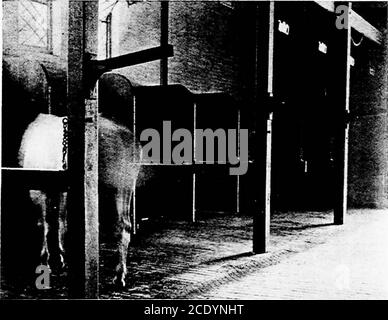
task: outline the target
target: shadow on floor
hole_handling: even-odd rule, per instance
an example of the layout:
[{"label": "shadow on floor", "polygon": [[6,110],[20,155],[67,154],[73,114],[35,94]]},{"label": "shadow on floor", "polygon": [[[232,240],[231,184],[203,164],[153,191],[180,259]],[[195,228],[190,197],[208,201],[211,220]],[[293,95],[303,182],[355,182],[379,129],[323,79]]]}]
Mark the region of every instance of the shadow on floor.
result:
[{"label": "shadow on floor", "polygon": [[237,254],[220,258],[204,262],[203,264],[206,265],[216,264],[216,263],[228,261],[232,260],[236,260],[241,258],[248,257],[255,255],[255,253],[251,252],[243,252],[245,253]]},{"label": "shadow on floor", "polygon": [[[288,227],[287,230],[304,230],[308,229],[317,228],[328,226],[333,226],[336,224],[332,223],[321,223],[323,224],[307,225],[295,227]],[[285,229],[285,227],[282,228]]]}]

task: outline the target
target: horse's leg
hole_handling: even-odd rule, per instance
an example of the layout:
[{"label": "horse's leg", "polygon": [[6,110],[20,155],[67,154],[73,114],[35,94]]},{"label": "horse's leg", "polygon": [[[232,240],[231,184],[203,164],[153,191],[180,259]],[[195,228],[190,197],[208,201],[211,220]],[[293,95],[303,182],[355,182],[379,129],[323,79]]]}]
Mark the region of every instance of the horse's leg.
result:
[{"label": "horse's leg", "polygon": [[59,202],[58,223],[58,241],[60,258],[61,268],[63,269],[65,266],[65,249],[64,243],[65,235],[67,228],[67,210],[66,206],[67,202],[67,192],[61,192],[59,195]]},{"label": "horse's leg", "polygon": [[131,236],[132,226],[130,216],[130,205],[132,194],[132,190],[118,190],[116,197],[117,219],[115,227],[115,236],[118,253],[118,257],[119,261],[116,267],[116,275],[113,282],[120,286],[125,287],[125,277],[127,273],[127,258],[128,246],[131,240]]},{"label": "horse's leg", "polygon": [[38,190],[30,190],[30,196],[34,204],[39,207],[40,211],[40,216],[38,220],[38,226],[40,230],[42,237],[42,243],[40,255],[41,263],[48,266],[49,256],[50,256],[49,251],[48,245],[47,236],[49,230],[49,226],[47,221],[47,217],[48,209],[49,203],[48,205],[49,200],[47,195],[45,192]]}]

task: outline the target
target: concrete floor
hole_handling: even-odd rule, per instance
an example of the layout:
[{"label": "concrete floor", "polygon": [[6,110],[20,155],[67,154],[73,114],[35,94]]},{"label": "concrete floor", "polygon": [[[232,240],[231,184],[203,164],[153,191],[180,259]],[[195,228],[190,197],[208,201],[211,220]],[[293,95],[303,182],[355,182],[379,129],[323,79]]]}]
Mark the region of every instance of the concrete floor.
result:
[{"label": "concrete floor", "polygon": [[[128,268],[127,289],[119,291],[109,284],[113,274],[113,251],[108,244],[102,244],[101,269],[101,298],[118,299],[186,298],[201,299],[372,299],[388,299],[388,294],[388,212],[383,210],[349,210],[345,226],[332,226],[333,212],[291,212],[274,214],[271,220],[271,235],[269,253],[252,256],[252,218],[247,216],[221,215],[206,216],[194,224],[182,221],[152,221],[144,228],[130,248],[128,259]],[[2,293],[3,298],[67,298],[66,278],[63,274],[52,278],[52,289],[41,292],[27,287],[18,290],[7,284]]]}]

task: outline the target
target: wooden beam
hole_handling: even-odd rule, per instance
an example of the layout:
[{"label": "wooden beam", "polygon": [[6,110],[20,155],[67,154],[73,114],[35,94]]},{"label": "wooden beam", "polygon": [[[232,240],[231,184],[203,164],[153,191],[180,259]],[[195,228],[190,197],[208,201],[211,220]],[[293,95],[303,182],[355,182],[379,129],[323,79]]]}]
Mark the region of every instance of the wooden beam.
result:
[{"label": "wooden beam", "polygon": [[[196,211],[197,195],[196,191],[197,183],[197,178],[195,170],[192,174],[192,222],[196,222],[197,217],[196,216],[197,212]],[[193,104],[193,161],[193,165],[195,165],[196,159],[196,144],[197,142],[196,137],[197,117],[197,103],[196,100]]]},{"label": "wooden beam", "polygon": [[[84,88],[85,93],[84,100],[85,109],[84,113],[85,129],[84,187],[85,211],[85,288],[84,295],[88,298],[98,298],[99,292],[99,210],[98,179],[98,106],[97,79],[90,79],[94,74],[84,74],[84,84],[90,83],[90,88]],[[98,0],[94,0],[84,4],[84,53],[93,58],[97,57],[98,45]]]},{"label": "wooden beam", "polygon": [[[137,207],[136,209],[137,203],[136,199],[137,197],[137,191],[136,184],[135,184],[132,197],[132,216],[133,222],[132,220],[133,226],[133,234],[136,235],[138,230],[138,225],[140,226],[138,222],[137,215]],[[133,105],[132,114],[132,125],[133,135],[137,140],[137,126],[136,122],[137,102],[136,95],[132,93],[132,107]]]},{"label": "wooden beam", "polygon": [[359,32],[371,40],[379,44],[383,43],[382,42],[382,36],[381,32],[372,25],[356,12],[352,10],[350,12],[349,18],[349,22],[352,28]]},{"label": "wooden beam", "polygon": [[66,171],[44,170],[29,169],[19,168],[2,168],[1,171],[3,181],[12,181],[13,184],[19,185],[29,189],[33,189],[44,190],[46,189],[53,190],[67,191],[68,187],[68,175]]},{"label": "wooden beam", "polygon": [[94,66],[99,70],[105,71],[135,65],[169,57],[173,56],[173,45],[164,45],[166,46],[161,46],[143,50],[131,53],[108,59],[102,60],[95,60],[90,63]]},{"label": "wooden beam", "polygon": [[334,1],[313,1],[323,8],[329,11],[329,12],[333,12],[334,14],[335,10]]},{"label": "wooden beam", "polygon": [[[333,35],[334,41],[332,58],[333,60],[333,74],[335,71],[335,88],[333,94],[335,98],[335,114],[336,132],[335,161],[335,182],[334,223],[340,225],[344,223],[347,207],[347,194],[348,172],[348,150],[349,128],[348,122],[349,106],[350,82],[350,72],[351,28],[345,28],[341,30],[336,30]],[[351,10],[351,3],[336,3],[336,5],[345,4],[349,6],[349,13]]]},{"label": "wooden beam", "polygon": [[[68,164],[69,178],[68,217],[69,289],[70,297],[75,298],[98,298],[98,292],[99,255],[98,248],[98,196],[97,189],[98,173],[97,152],[98,148],[97,131],[97,109],[96,93],[85,88],[86,83],[91,83],[86,72],[86,53],[93,56],[97,53],[98,0],[82,1],[69,0],[68,78],[68,93],[69,143]],[[86,117],[88,121],[85,126]]]},{"label": "wooden beam", "polygon": [[[349,25],[354,29],[362,34],[371,40],[379,44],[383,43],[382,42],[382,35],[380,31],[356,12],[352,10],[348,10],[350,11],[349,20]],[[314,1],[323,8],[329,11],[334,13],[336,7],[339,5],[333,1]]]},{"label": "wooden beam", "polygon": [[[2,240],[1,242],[2,234],[2,200],[3,180],[3,173],[1,169],[0,171],[0,292],[2,289]],[[0,170],[2,167],[2,157],[3,159],[2,142],[3,137],[2,135],[3,131],[2,126],[2,109],[4,108],[0,108]],[[0,90],[0,101],[4,101],[2,99],[2,90]],[[3,75],[2,71],[2,66],[0,66],[0,71],[1,75]]]},{"label": "wooden beam", "polygon": [[[167,1],[161,1],[160,6],[161,4],[161,35],[160,44],[162,48],[168,47],[169,25],[169,2]],[[167,85],[168,83],[168,56],[164,56],[160,61],[160,84],[163,85]]]},{"label": "wooden beam", "polygon": [[92,120],[85,123],[85,158],[84,162],[85,178],[85,188],[84,192],[85,202],[85,254],[86,258],[85,265],[85,295],[90,298],[98,298],[99,274],[99,217],[98,213],[99,208],[98,185],[98,112],[97,95],[93,93],[86,101],[86,111],[85,117]]},{"label": "wooden beam", "polygon": [[[236,213],[239,214],[240,212],[240,183],[241,185],[240,175],[237,175],[236,178]],[[241,142],[240,138],[241,122],[241,112],[240,108],[237,112],[237,127],[238,137],[237,150],[240,150],[238,151],[240,154]],[[249,162],[248,165],[249,167]]]},{"label": "wooden beam", "polygon": [[264,253],[268,251],[270,228],[271,174],[272,130],[272,111],[266,111],[268,106],[264,105],[273,97],[273,78],[274,22],[275,3],[272,1],[258,4],[256,11],[256,78],[255,83],[256,88],[255,107],[259,110],[257,118],[256,129],[256,137],[253,150],[254,164],[251,171],[251,187],[256,190],[255,202],[256,204],[253,222],[253,253]]},{"label": "wooden beam", "polygon": [[69,130],[68,135],[69,143],[68,160],[69,184],[68,207],[68,239],[70,239],[67,244],[69,273],[69,294],[71,298],[83,298],[84,294],[84,266],[85,262],[84,251],[84,175],[83,167],[84,155],[84,124],[83,119],[84,113],[83,92],[82,88],[83,74],[83,58],[84,28],[83,24],[84,12],[82,2],[69,1],[68,52],[68,73],[67,78],[68,102],[68,126]]}]

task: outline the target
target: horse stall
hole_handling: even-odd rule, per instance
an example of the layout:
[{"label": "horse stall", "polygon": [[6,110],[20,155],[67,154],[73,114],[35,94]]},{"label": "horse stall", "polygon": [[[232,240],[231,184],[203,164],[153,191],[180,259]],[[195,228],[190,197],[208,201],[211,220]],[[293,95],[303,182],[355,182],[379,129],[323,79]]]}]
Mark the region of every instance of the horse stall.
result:
[{"label": "horse stall", "polygon": [[[32,285],[31,279],[35,278],[35,270],[39,262],[39,247],[42,241],[37,224],[39,213],[30,200],[28,194],[29,188],[42,188],[53,192],[65,189],[68,182],[63,172],[39,172],[31,170],[21,170],[18,161],[18,153],[23,133],[39,113],[54,113],[60,115],[65,115],[66,93],[66,79],[64,66],[57,63],[50,63],[20,58],[4,58],[3,63],[2,137],[2,201],[1,205],[2,217],[2,226],[8,226],[2,229],[2,281],[8,280],[15,287],[18,294],[22,294],[21,288]],[[51,231],[49,235],[52,252],[57,253],[55,244],[57,240]],[[51,211],[58,205],[54,196]],[[52,263],[55,267],[59,262],[53,260]],[[56,224],[54,218],[50,223]]]},{"label": "horse stall", "polygon": [[[384,50],[378,31],[356,12],[363,7],[356,3],[349,5],[348,17],[349,27],[340,29],[336,17],[333,13],[340,9],[339,5],[309,2],[301,6],[293,6],[288,3],[274,3],[274,17],[277,22],[273,42],[273,84],[272,89],[275,100],[273,111],[272,158],[272,203],[273,213],[290,210],[328,212],[334,209],[334,224],[344,223],[348,193],[351,206],[362,201],[362,193],[355,192],[364,181],[360,176],[363,171],[360,167],[365,165],[356,154],[360,155],[360,145],[366,145],[355,142],[363,139],[357,129],[367,118],[361,118],[366,113],[376,114],[376,127],[381,127],[377,105],[381,104],[380,95],[375,88],[378,82],[376,74],[376,64],[384,64],[382,57]],[[377,163],[384,162],[371,149],[368,155]],[[375,185],[377,195],[384,191]],[[367,60],[365,52],[373,52]]]},{"label": "horse stall", "polygon": [[[33,52],[31,62],[4,62],[4,91],[2,117],[2,185],[1,246],[2,290],[8,291],[10,297],[98,297],[99,287],[108,283],[105,271],[113,274],[114,267],[111,261],[111,251],[105,249],[104,231],[99,235],[98,224],[105,225],[107,220],[101,213],[109,212],[110,208],[98,207],[98,160],[97,130],[100,121],[97,116],[98,108],[102,115],[130,127],[137,138],[145,128],[159,128],[163,120],[171,121],[173,128],[186,128],[194,135],[195,128],[200,125],[206,128],[239,129],[239,107],[227,93],[194,93],[180,85],[167,85],[168,64],[166,59],[173,55],[173,47],[168,44],[168,4],[162,3],[162,38],[161,46],[102,60],[96,60],[97,36],[97,1],[77,2],[70,1],[68,7],[61,13],[63,30],[56,30],[63,45],[53,58],[55,46],[44,53]],[[186,221],[196,230],[194,235],[199,243],[207,243],[204,239],[215,234],[217,219],[204,228],[204,220],[215,212],[222,213],[221,220],[225,225],[220,230],[230,230],[225,212],[234,214],[240,211],[239,189],[240,185],[239,178],[229,176],[229,163],[204,163],[194,160],[181,166],[167,163],[143,165],[132,202],[134,249],[142,251],[135,245],[147,237],[147,221],[156,221],[157,230],[161,230],[158,221]],[[22,135],[28,124],[40,113],[51,113],[58,116],[68,116],[68,122],[63,122],[61,130],[64,134],[62,154],[63,158],[62,170],[28,170],[18,167],[17,155]],[[51,286],[41,290],[36,287],[36,267],[39,263],[39,253],[43,238],[37,222],[40,214],[30,201],[28,191],[32,188],[43,189],[51,198],[47,216],[52,228],[47,235],[50,245]],[[131,83],[124,77],[110,72],[116,69],[149,62],[161,59],[161,86],[141,86]],[[58,254],[58,222],[52,213],[60,207],[59,200],[55,195],[58,191],[68,191],[68,202],[67,269],[61,270],[61,261]],[[202,247],[199,252],[206,252],[206,260],[215,258],[213,251],[219,251],[222,234],[212,248]],[[169,255],[177,261],[189,252],[174,250]],[[12,3],[8,3],[6,9],[14,15],[18,13]],[[99,247],[106,253],[107,261],[99,257]],[[218,253],[218,259],[232,253],[227,250]],[[7,35],[7,41],[14,40],[13,28]],[[198,252],[194,255],[189,255],[190,259],[198,259]],[[249,239],[245,239],[244,246],[249,245]],[[13,105],[22,106],[22,111]],[[236,225],[232,224],[232,230],[236,230]],[[242,252],[240,246],[236,253]],[[52,61],[59,61],[58,66]]]},{"label": "horse stall", "polygon": [[[17,156],[21,138],[28,125],[39,113],[65,115],[64,75],[59,67],[51,78],[45,66],[38,62],[22,62],[28,72],[18,67],[17,77],[5,67],[4,82],[6,86],[14,85],[17,89],[7,89],[3,104],[3,119],[7,120],[3,128],[3,148],[14,152],[3,152],[2,185],[7,187],[2,189],[2,225],[8,225],[2,232],[3,245],[2,249],[3,289],[11,291],[10,296],[66,297],[68,293],[66,274],[60,268],[57,232],[58,225],[55,212],[58,207],[58,199],[54,197],[47,213],[50,230],[48,234],[49,248],[51,253],[49,263],[52,270],[51,280],[52,288],[48,291],[34,290],[35,268],[39,263],[39,252],[41,248],[42,236],[36,223],[39,216],[39,209],[33,205],[27,192],[31,188],[43,189],[53,196],[57,192],[67,190],[70,180],[65,171],[31,171],[18,169]],[[230,176],[228,163],[208,163],[201,161],[196,162],[193,156],[192,161],[184,164],[144,163],[132,202],[133,207],[134,243],[140,243],[158,222],[167,227],[169,221],[199,222],[201,224],[216,213],[226,216],[239,212],[239,176]],[[239,109],[232,97],[222,93],[194,94],[181,85],[175,85],[146,87],[133,84],[122,75],[110,72],[102,75],[98,82],[98,101],[100,114],[132,129],[138,140],[142,131],[148,128],[163,130],[161,126],[163,120],[171,121],[172,129],[185,128],[194,136],[195,128],[232,129],[239,130]],[[102,288],[107,282],[111,272],[114,268],[109,248],[109,232],[102,228],[100,237],[102,252],[102,264],[106,267],[101,272]],[[102,213],[111,211],[112,203],[103,200],[107,194],[100,190],[100,202],[106,205],[100,208],[99,220],[102,227],[109,223],[109,216]],[[13,105],[22,105],[25,109],[23,114],[27,119],[20,116],[20,110],[15,109]],[[202,231],[195,236],[200,243],[206,236]],[[15,98],[23,99],[25,94],[29,97],[20,102]],[[222,199],[226,195],[228,201]],[[173,142],[171,149],[177,143]],[[169,156],[161,153],[163,157]]]},{"label": "horse stall", "polygon": [[[134,237],[130,252],[131,256],[130,261],[136,257],[137,251],[149,250],[143,246],[149,235],[167,228],[174,228],[174,222],[183,223],[189,228],[192,223],[199,229],[191,235],[200,243],[210,236],[206,234],[206,220],[219,237],[228,229],[226,223],[239,211],[239,176],[229,176],[229,163],[214,163],[196,162],[193,156],[192,162],[184,164],[144,163],[137,182],[136,191],[132,200],[133,212]],[[194,128],[227,129],[239,129],[239,109],[231,97],[222,93],[194,94],[181,85],[147,87],[134,85],[123,76],[113,73],[106,73],[99,79],[98,86],[100,114],[130,127],[138,138],[144,129],[155,128],[162,132],[161,123],[167,118],[172,124],[172,129],[185,128],[194,135]],[[38,174],[33,172],[7,170],[3,169],[3,185],[8,186],[3,191],[3,223],[8,226],[2,236],[6,244],[3,248],[3,257],[7,257],[3,266],[5,283],[4,288],[10,290],[14,295],[23,294],[27,297],[33,295],[46,297],[47,291],[35,291],[31,282],[35,277],[35,269],[39,263],[39,253],[42,237],[36,225],[39,213],[28,197],[28,189],[32,187],[42,188],[53,193],[67,189],[68,179],[62,172],[39,172],[39,186],[36,181]],[[114,267],[114,259],[110,245],[112,239],[106,225],[110,225],[109,214],[113,205],[106,190],[99,190],[100,201],[103,205],[99,214],[101,250],[101,263],[104,267],[100,272],[102,294],[108,294],[112,288],[106,285]],[[67,271],[61,271],[58,256],[58,240],[55,232],[58,227],[54,212],[58,204],[54,198],[48,213],[51,229],[48,235],[51,257],[49,262],[52,270],[50,297],[66,297],[68,293],[66,278]],[[171,246],[177,245],[176,249],[166,249],[172,261],[181,255],[179,242],[171,242]],[[159,271],[168,270],[170,264],[166,263],[166,267],[159,265]],[[221,226],[224,231],[219,235],[213,229]],[[142,268],[147,266],[146,260],[149,255],[145,253]],[[3,137],[13,137],[9,131]],[[186,252],[188,259],[195,257]],[[231,222],[230,227],[236,224],[237,220]],[[24,293],[18,292],[19,288],[23,288]],[[219,257],[226,257],[224,252]],[[219,118],[221,111],[224,116]],[[131,283],[136,280],[129,278]],[[217,227],[217,221],[222,223]]]},{"label": "horse stall", "polygon": [[[236,214],[240,213],[240,199],[239,195],[240,191],[240,176],[229,175],[229,168],[228,163],[219,163],[219,169],[214,166],[205,164],[202,169],[199,164],[196,176],[196,207],[197,215],[206,217],[206,214],[223,213]],[[196,101],[195,120],[196,128],[208,128],[214,131],[220,128],[236,130],[238,138],[240,135],[240,107],[232,97],[224,93],[196,94]],[[237,141],[237,150],[239,150],[239,141]]]},{"label": "horse stall", "polygon": [[[152,162],[145,160],[139,175],[133,199],[133,209],[134,239],[129,249],[128,267],[131,272],[129,279],[130,288],[119,293],[114,293],[114,289],[102,280],[100,293],[102,297],[109,297],[113,294],[122,298],[135,298],[168,297],[172,292],[157,288],[156,283],[165,281],[175,274],[183,273],[201,264],[242,254],[246,254],[249,250],[252,234],[251,216],[239,213],[239,177],[229,174],[230,163],[226,162],[208,162],[195,158],[195,145],[191,146],[192,158],[182,164],[175,164],[170,154],[179,141],[173,141],[166,147],[173,132],[178,129],[186,129],[194,138],[196,129],[226,129],[235,130],[238,136],[240,125],[239,106],[233,98],[223,93],[193,93],[181,85],[143,86],[134,85],[131,89],[134,95],[128,102],[127,112],[132,120],[133,130],[138,140],[145,129],[152,128],[165,135],[160,141],[160,161]],[[101,243],[102,265],[108,266],[111,252],[108,243]],[[102,279],[109,278],[109,268],[101,269]],[[171,128],[167,131],[162,121],[171,121]],[[236,140],[236,151],[240,147]],[[172,280],[175,285],[180,282]],[[143,147],[146,141],[142,141]]]},{"label": "horse stall", "polygon": [[[140,140],[141,133],[148,128],[156,129],[160,135],[160,160],[153,163],[145,161],[139,179],[140,186],[136,191],[136,217],[146,222],[148,218],[161,217],[191,220],[193,190],[192,179],[192,167],[188,164],[175,164],[171,158],[172,150],[178,142],[172,141],[170,146],[165,147],[171,140],[172,132],[177,129],[182,128],[193,131],[194,119],[193,96],[185,87],[177,85],[143,87],[134,87],[134,106],[133,110],[134,118],[133,130],[136,136]],[[163,126],[163,121],[170,121],[171,127],[168,132]],[[153,201],[147,201],[151,195]]]},{"label": "horse stall", "polygon": [[[70,1],[67,14],[66,61],[61,63],[6,57],[3,62],[3,73],[1,191],[1,290],[7,292],[7,297],[46,298],[174,298],[174,289],[183,292],[199,278],[213,275],[219,261],[232,261],[257,253],[268,253],[271,216],[283,211],[314,211],[334,209],[334,224],[343,224],[347,205],[347,184],[350,74],[367,71],[351,67],[351,36],[355,28],[361,32],[368,23],[353,14],[353,27],[337,30],[334,13],[338,4],[317,2],[295,5],[271,1],[244,8],[252,11],[250,61],[245,63],[254,71],[247,75],[243,72],[237,76],[244,78],[244,97],[237,98],[232,86],[227,90],[206,90],[208,82],[197,91],[184,84],[169,84],[169,58],[174,56],[174,48],[169,42],[168,1],[161,5],[159,46],[113,57],[107,52],[107,59],[97,60],[98,5],[96,1]],[[121,229],[124,241],[118,249],[112,246],[111,231],[105,228],[118,201],[113,201],[111,190],[102,186],[99,158],[102,153],[98,131],[103,122],[107,118],[141,144],[144,150],[148,142],[141,138],[146,129],[152,129],[159,134],[158,160],[143,159],[130,163],[140,169],[131,193],[123,207],[128,208],[130,230]],[[63,130],[62,170],[31,170],[19,167],[18,152],[23,133],[40,112],[67,117],[59,129]],[[197,129],[235,130],[237,158],[248,171],[242,176],[230,174],[230,169],[237,166],[217,150],[215,159],[197,158]],[[40,214],[29,198],[28,190],[39,187],[50,195],[47,217],[53,228],[48,232],[51,271],[50,278],[51,287],[40,290],[35,283],[42,239],[37,223]],[[68,191],[68,232],[66,248],[67,267],[61,265],[57,231],[61,228],[53,213],[61,206],[58,192]],[[137,83],[136,76],[142,77],[138,69],[133,78],[126,76],[133,66],[160,61],[160,85]],[[190,157],[182,163],[175,163],[171,152],[180,142],[170,138],[176,129],[183,129],[191,138]],[[118,269],[117,252],[128,270],[125,289],[119,289],[110,282],[119,271],[125,279],[125,271]],[[249,131],[249,146],[247,158],[242,159],[240,133],[246,127]],[[366,59],[365,54],[356,50],[352,52],[356,60]],[[374,38],[371,49],[379,42],[372,31],[368,38]],[[223,37],[218,37],[224,49],[230,46]],[[222,4],[222,12],[236,8]],[[224,27],[239,25],[237,19]],[[221,63],[210,65],[214,69],[220,68]],[[129,248],[122,244],[130,238]],[[213,140],[216,148],[221,138]],[[114,152],[108,158],[116,161]],[[174,76],[180,75],[176,65]],[[115,150],[116,145],[109,145],[110,150]],[[370,65],[369,74],[375,72]],[[184,47],[175,52],[185,52]]]},{"label": "horse stall", "polygon": [[[190,162],[182,164],[170,164],[162,163],[158,164],[144,163],[136,195],[136,211],[140,220],[146,221],[154,215],[174,219],[181,219],[195,222],[198,216],[206,216],[206,212],[219,212],[238,213],[238,176],[229,176],[228,169],[228,163],[218,163],[217,159],[211,163],[195,159],[194,150],[194,144],[192,150],[193,156]],[[183,86],[177,85],[170,85],[166,86],[144,87],[134,87],[134,107],[133,111],[135,115],[133,130],[139,139],[142,131],[148,128],[153,128],[163,133],[162,123],[166,120],[171,121],[172,131],[179,129],[186,129],[190,132],[194,142],[195,129],[235,129],[238,134],[239,122],[239,111],[232,97],[221,93],[193,94]],[[156,200],[152,203],[146,200],[151,195]],[[176,146],[178,142],[172,141],[171,150]],[[170,155],[161,153],[162,158]],[[226,196],[229,201],[224,201]],[[222,117],[218,116],[222,113]]]},{"label": "horse stall", "polygon": [[[336,28],[332,21],[332,15],[315,4],[310,3],[302,7],[295,7],[285,4],[275,8],[275,19],[288,26],[288,30],[276,32],[274,42],[274,86],[273,90],[279,102],[274,113],[273,142],[273,191],[272,204],[275,211],[288,210],[326,210],[334,207],[333,183],[334,179],[335,125],[335,93],[333,88],[336,72],[331,61],[335,60],[333,36]],[[298,184],[293,183],[298,180]]]}]

